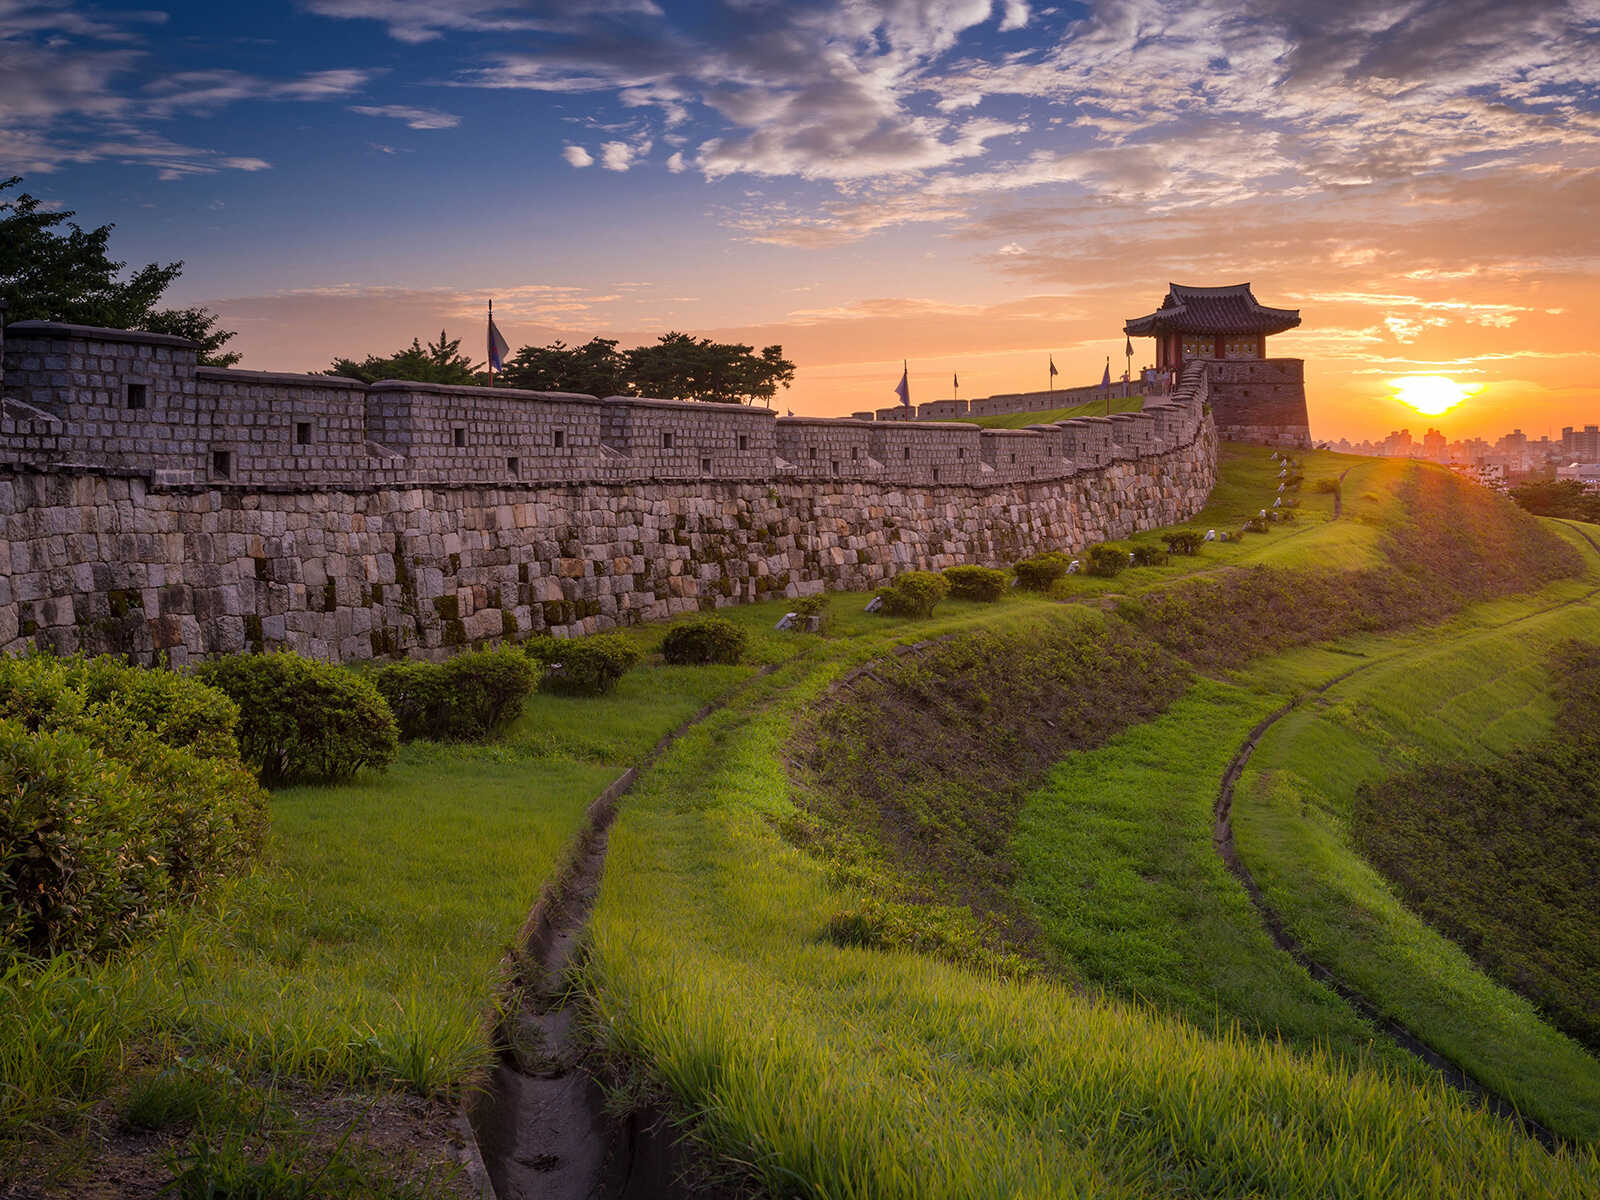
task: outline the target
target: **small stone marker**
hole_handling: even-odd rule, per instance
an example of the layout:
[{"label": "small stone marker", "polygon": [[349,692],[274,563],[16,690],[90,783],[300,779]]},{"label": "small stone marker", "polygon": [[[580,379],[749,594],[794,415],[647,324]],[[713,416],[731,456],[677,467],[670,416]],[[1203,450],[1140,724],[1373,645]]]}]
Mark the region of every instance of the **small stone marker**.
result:
[{"label": "small stone marker", "polygon": [[1206,534],[1204,540],[1207,542],[1211,542],[1217,540],[1217,531],[1214,529],[1210,529]]},{"label": "small stone marker", "polygon": [[882,598],[878,596],[874,596],[868,603],[865,608],[865,612],[879,612],[882,608]]},{"label": "small stone marker", "polygon": [[1277,508],[1281,507],[1282,503],[1282,498],[1280,497],[1274,500],[1273,508]]},{"label": "small stone marker", "polygon": [[1066,574],[1075,574],[1080,572],[1080,560],[1074,559],[1069,563]]},{"label": "small stone marker", "polygon": [[776,623],[775,630],[784,631],[795,629],[798,614],[794,612],[788,612]]}]

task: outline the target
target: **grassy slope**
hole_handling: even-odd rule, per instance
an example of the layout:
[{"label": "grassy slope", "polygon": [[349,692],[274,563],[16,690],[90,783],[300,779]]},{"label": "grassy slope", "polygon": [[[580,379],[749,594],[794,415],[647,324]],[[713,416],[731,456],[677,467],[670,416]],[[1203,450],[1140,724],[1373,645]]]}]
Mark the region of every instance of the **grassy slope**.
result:
[{"label": "grassy slope", "polygon": [[1509,1127],[1464,1105],[1431,1079],[1420,1083],[1226,1032],[1218,1034],[1132,1006],[1080,996],[1058,983],[985,976],[910,953],[840,948],[820,936],[832,914],[851,899],[830,885],[822,866],[784,843],[769,821],[790,811],[782,753],[795,720],[851,662],[882,648],[882,638],[838,647],[834,657],[790,665],[683,740],[630,798],[612,834],[605,884],[595,916],[591,977],[598,1033],[611,1047],[639,1056],[704,1118],[703,1133],[782,1194],[853,1196],[1107,1195],[1565,1195],[1600,1189],[1600,1169],[1591,1157],[1550,1156]]},{"label": "grassy slope", "polygon": [[0,1038],[0,1132],[27,1137],[35,1122],[63,1129],[59,1117],[108,1098],[120,1106],[123,1082],[198,1056],[242,1077],[283,1077],[322,1085],[401,1086],[424,1095],[455,1096],[491,1054],[483,1017],[493,997],[501,958],[594,795],[667,732],[754,669],[645,667],[628,674],[611,697],[579,700],[537,694],[501,742],[486,747],[412,744],[389,771],[340,786],[290,788],[274,794],[267,862],[204,909],[177,914],[162,935],[102,965],[62,958],[41,968],[17,966],[0,975],[0,1008],[23,1036]]},{"label": "grassy slope", "polygon": [[1600,609],[1591,601],[1554,608],[1556,601],[1583,598],[1600,580],[1600,564],[1587,544],[1579,542],[1591,560],[1590,580],[1549,588],[1544,605],[1522,601],[1482,606],[1444,637],[1423,638],[1330,690],[1323,698],[1284,719],[1264,740],[1238,788],[1234,819],[1241,853],[1273,902],[1311,952],[1352,981],[1383,1009],[1541,1120],[1576,1137],[1600,1139],[1600,1063],[1540,1019],[1531,1004],[1477,971],[1464,952],[1408,911],[1385,881],[1351,849],[1348,822],[1351,798],[1357,785],[1425,762],[1487,758],[1550,732],[1552,711],[1544,662],[1555,645],[1566,638],[1600,639]]}]

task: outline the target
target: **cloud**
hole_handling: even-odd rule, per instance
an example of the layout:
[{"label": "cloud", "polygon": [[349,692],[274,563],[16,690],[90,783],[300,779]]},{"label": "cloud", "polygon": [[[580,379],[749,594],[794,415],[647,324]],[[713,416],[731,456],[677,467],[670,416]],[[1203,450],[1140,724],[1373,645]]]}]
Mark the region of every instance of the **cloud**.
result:
[{"label": "cloud", "polygon": [[666,161],[667,169],[674,173],[680,173],[688,169],[682,151],[677,151],[670,155]]},{"label": "cloud", "polygon": [[460,116],[432,109],[395,105],[352,106],[351,111],[361,115],[401,120],[412,130],[437,130],[455,128],[460,124]]},{"label": "cloud", "polygon": [[581,146],[569,144],[564,147],[562,153],[565,160],[572,166],[576,168],[582,168],[592,165],[595,161],[591,153]]},{"label": "cloud", "polygon": [[1025,248],[1018,243],[1014,242],[1010,242],[999,247],[996,253],[1000,255],[1010,257],[1022,255],[1026,253]]},{"label": "cloud", "polygon": [[634,148],[624,142],[614,141],[604,143],[600,148],[600,164],[604,169],[617,172],[626,172],[634,162],[635,154]]},{"label": "cloud", "polygon": [[375,72],[355,69],[322,70],[287,79],[268,79],[228,69],[163,74],[140,85],[139,76],[150,69],[144,43],[147,30],[166,21],[164,14],[143,12],[78,13],[46,0],[0,0],[0,151],[7,170],[44,174],[65,165],[107,160],[153,167],[165,180],[229,170],[261,171],[271,165],[261,157],[184,144],[162,132],[160,124],[182,113],[212,111],[243,100],[312,101],[345,96],[367,84]]},{"label": "cloud", "polygon": [[653,0],[588,0],[584,3],[534,2],[517,3],[506,0],[306,0],[304,7],[315,14],[330,18],[370,20],[382,23],[393,39],[412,44],[434,40],[448,32],[559,32],[571,29],[586,16],[655,16],[662,11]]}]

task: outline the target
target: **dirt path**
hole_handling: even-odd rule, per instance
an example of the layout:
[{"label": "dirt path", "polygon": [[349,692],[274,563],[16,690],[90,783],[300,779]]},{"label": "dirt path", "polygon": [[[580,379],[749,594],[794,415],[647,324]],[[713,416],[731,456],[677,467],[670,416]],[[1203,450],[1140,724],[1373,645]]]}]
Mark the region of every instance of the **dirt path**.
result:
[{"label": "dirt path", "polygon": [[[1450,1086],[1475,1098],[1499,1116],[1515,1121],[1549,1148],[1565,1144],[1567,1140],[1518,1110],[1511,1102],[1474,1079],[1464,1068],[1443,1056],[1400,1023],[1384,1015],[1369,998],[1310,955],[1289,930],[1283,918],[1267,900],[1240,856],[1234,838],[1231,816],[1236,785],[1264,734],[1305,700],[1302,696],[1280,707],[1255,726],[1230,761],[1222,777],[1214,812],[1213,841],[1221,858],[1244,887],[1274,943],[1319,981],[1332,989],[1395,1042],[1435,1069]],[[1368,662],[1343,673],[1312,689],[1308,696],[1319,696],[1355,675],[1400,656],[1396,654]],[[1585,595],[1508,621],[1495,628],[1504,628],[1564,607],[1589,601],[1600,593],[1596,588]],[[1600,542],[1573,524],[1574,529],[1600,554]]]},{"label": "dirt path", "polygon": [[[551,884],[547,886],[520,932],[515,1000],[501,1024],[502,1051],[488,1087],[468,1113],[497,1200],[636,1200],[707,1195],[704,1190],[678,1182],[690,1160],[665,1122],[648,1114],[607,1112],[603,1087],[584,1063],[585,1047],[578,1024],[581,1002],[571,978],[602,879],[609,832],[620,799],[675,741],[743,689],[742,684],[662,738],[641,763],[625,772],[590,804],[585,823]],[[777,668],[767,665],[751,679],[763,678]]]}]

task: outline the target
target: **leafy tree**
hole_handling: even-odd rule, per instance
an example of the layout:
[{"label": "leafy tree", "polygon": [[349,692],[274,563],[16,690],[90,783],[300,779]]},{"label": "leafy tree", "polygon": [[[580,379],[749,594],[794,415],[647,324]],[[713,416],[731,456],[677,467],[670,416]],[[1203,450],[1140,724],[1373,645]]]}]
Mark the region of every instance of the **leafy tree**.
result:
[{"label": "leafy tree", "polygon": [[538,391],[570,392],[603,397],[630,394],[626,357],[617,351],[617,340],[596,337],[581,346],[569,347],[559,340],[545,347],[525,346],[507,361],[499,379],[507,386]]},{"label": "leafy tree", "polygon": [[766,346],[757,356],[750,345],[717,343],[678,332],[663,334],[655,345],[639,347],[625,352],[629,377],[636,394],[669,399],[694,399],[734,403],[772,400],[780,386],[788,387],[794,376],[795,364],[783,358],[781,345]]},{"label": "leafy tree", "polygon": [[1539,480],[1526,483],[1511,490],[1511,497],[1524,509],[1536,515],[1600,522],[1600,495],[1586,492],[1582,483],[1575,480]]},{"label": "leafy tree", "polygon": [[450,340],[442,329],[438,342],[430,342],[425,349],[415,337],[411,346],[388,356],[370,355],[360,363],[350,359],[336,359],[325,374],[353,378],[369,383],[387,379],[412,381],[450,385],[480,385],[487,382],[487,374],[459,352],[461,338]]},{"label": "leafy tree", "polygon": [[204,308],[156,309],[162,295],[181,273],[183,263],[149,264],[122,279],[126,263],[109,259],[108,238],[115,225],[108,224],[86,231],[71,221],[74,211],[46,212],[37,198],[23,191],[10,198],[3,194],[21,182],[18,176],[0,181],[0,297],[8,303],[8,321],[36,319],[93,326],[173,334],[194,339],[201,344],[200,363],[212,366],[232,366],[242,355],[221,348],[235,333],[217,328],[218,317]]}]

